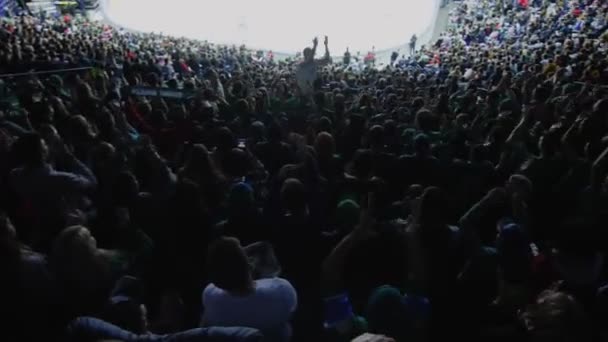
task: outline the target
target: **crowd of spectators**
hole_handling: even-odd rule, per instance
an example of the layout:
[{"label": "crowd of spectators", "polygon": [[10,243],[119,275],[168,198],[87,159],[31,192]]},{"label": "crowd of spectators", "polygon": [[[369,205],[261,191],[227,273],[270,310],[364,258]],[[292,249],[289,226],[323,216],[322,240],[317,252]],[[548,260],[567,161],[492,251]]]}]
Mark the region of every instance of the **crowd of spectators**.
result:
[{"label": "crowd of spectators", "polygon": [[325,56],[316,60],[318,38],[296,58],[279,59],[268,53],[161,35],[135,33],[79,17],[20,16],[0,19],[0,246],[2,340],[10,341],[59,340],[186,341],[438,341],[446,338],[498,341],[605,341],[608,337],[608,233],[608,0],[462,0],[452,7],[449,26],[439,39],[384,67],[361,66],[346,52],[342,61],[332,61],[328,36],[324,38]]}]

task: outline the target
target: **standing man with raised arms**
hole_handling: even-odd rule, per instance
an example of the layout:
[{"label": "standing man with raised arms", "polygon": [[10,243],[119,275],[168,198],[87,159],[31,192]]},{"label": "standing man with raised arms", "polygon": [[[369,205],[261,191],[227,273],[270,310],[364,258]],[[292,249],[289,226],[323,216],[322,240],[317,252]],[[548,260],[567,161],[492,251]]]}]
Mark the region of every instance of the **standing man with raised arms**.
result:
[{"label": "standing man with raised arms", "polygon": [[325,50],[324,58],[319,59],[315,59],[316,50],[318,45],[318,39],[316,36],[313,40],[313,48],[307,47],[302,51],[304,59],[298,66],[296,72],[296,78],[301,98],[306,102],[310,101],[314,103],[313,98],[314,90],[314,82],[317,78],[317,69],[330,63],[331,62],[328,46],[328,38],[326,35],[324,40]]}]

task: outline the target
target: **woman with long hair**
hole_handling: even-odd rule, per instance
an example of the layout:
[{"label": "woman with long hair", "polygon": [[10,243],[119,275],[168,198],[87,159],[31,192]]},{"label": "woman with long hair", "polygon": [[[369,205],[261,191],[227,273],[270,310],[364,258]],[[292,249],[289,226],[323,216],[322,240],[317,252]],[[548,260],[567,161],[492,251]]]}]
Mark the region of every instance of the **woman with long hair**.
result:
[{"label": "woman with long hair", "polygon": [[212,243],[209,247],[207,262],[207,271],[210,283],[205,289],[202,296],[204,309],[202,325],[207,326],[239,326],[255,328],[263,332],[266,341],[289,341],[291,336],[290,319],[297,307],[297,296],[295,290],[287,280],[279,278],[253,279],[252,270],[245,252],[236,238],[221,237]]},{"label": "woman with long hair", "polygon": [[204,198],[205,203],[214,208],[221,203],[223,186],[226,181],[224,176],[218,168],[213,160],[211,155],[207,148],[202,144],[194,144],[191,148],[184,166],[178,171],[179,180],[192,182],[198,186]]}]

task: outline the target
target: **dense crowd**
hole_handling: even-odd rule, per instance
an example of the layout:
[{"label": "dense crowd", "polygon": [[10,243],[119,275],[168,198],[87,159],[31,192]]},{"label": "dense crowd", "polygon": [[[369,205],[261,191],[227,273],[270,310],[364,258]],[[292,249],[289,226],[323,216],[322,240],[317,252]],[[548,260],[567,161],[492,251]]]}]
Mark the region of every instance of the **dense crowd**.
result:
[{"label": "dense crowd", "polygon": [[63,340],[180,341],[438,341],[446,338],[500,341],[605,341],[608,337],[608,233],[608,0],[462,0],[452,7],[448,29],[436,40],[416,50],[416,36],[409,41],[410,56],[394,54],[388,67],[359,62],[347,52],[341,60],[330,57],[330,37],[324,37],[324,57],[317,59],[318,38],[296,58],[281,59],[264,52],[154,34],[135,33],[80,17],[20,16],[0,19],[0,246],[2,336],[5,341]]}]

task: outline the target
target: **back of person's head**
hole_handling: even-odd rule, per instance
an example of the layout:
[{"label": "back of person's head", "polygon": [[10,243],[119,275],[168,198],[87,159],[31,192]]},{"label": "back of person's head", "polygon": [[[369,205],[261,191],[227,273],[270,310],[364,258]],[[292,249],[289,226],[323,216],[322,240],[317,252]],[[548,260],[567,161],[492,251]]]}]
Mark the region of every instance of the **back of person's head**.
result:
[{"label": "back of person's head", "polygon": [[211,165],[211,160],[210,155],[206,147],[202,144],[193,144],[188,154],[185,166],[190,169],[194,172],[203,173],[207,173]]},{"label": "back of person's head", "polygon": [[200,200],[201,193],[201,189],[199,185],[189,179],[184,179],[177,182],[173,196],[173,204],[180,210],[192,210],[192,208],[197,208]]},{"label": "back of person's head", "polygon": [[594,307],[593,310],[596,323],[601,330],[601,334],[605,337],[603,338],[608,337],[608,326],[605,325],[604,322],[608,321],[608,285],[604,285],[598,289],[594,303]]},{"label": "back of person's head", "polygon": [[154,109],[151,113],[149,117],[149,121],[151,125],[157,128],[161,128],[162,127],[166,124],[167,120],[167,114],[163,109],[157,108],[159,109]]},{"label": "back of person's head", "polygon": [[548,100],[550,96],[552,91],[551,87],[549,87],[546,83],[541,85],[540,85],[536,88],[535,89],[533,93],[534,100],[538,103],[542,103]]},{"label": "back of person's head", "polygon": [[593,112],[594,116],[601,116],[606,117],[606,116],[608,112],[608,99],[604,98],[599,100],[594,104],[593,108]]},{"label": "back of person's head", "polygon": [[414,139],[414,148],[416,155],[421,156],[427,156],[431,154],[431,144],[427,135],[423,134],[418,134]]},{"label": "back of person's head", "polygon": [[242,182],[232,185],[232,187],[228,195],[228,206],[230,210],[231,214],[235,215],[244,214],[253,207],[254,203],[254,190],[249,184]]},{"label": "back of person's head", "polygon": [[565,293],[552,290],[546,290],[539,295],[534,304],[528,306],[522,315],[529,335],[529,341],[540,342],[571,342],[585,340],[589,340],[589,328],[587,318],[580,304],[571,296]]},{"label": "back of person's head", "polygon": [[[104,285],[101,282],[107,274],[107,269],[101,258],[96,246],[96,241],[91,235],[88,229],[82,226],[71,226],[60,232],[53,244],[49,260],[49,265],[58,281],[66,291],[72,291],[74,295],[74,300],[80,300],[79,296],[84,295],[88,296],[90,290]],[[96,300],[92,298],[87,298],[88,300]]]},{"label": "back of person's head", "polygon": [[119,165],[124,159],[121,160],[116,152],[116,148],[111,144],[107,142],[101,142],[94,146],[90,151],[91,165],[94,170],[105,169],[110,169],[114,170],[113,166]]},{"label": "back of person's head", "polygon": [[89,258],[96,255],[97,251],[96,241],[92,236],[89,230],[83,226],[72,226],[66,228],[59,233],[54,242],[51,256],[52,262],[67,262],[81,258]]},{"label": "back of person's head", "polygon": [[92,127],[85,117],[81,115],[76,115],[68,118],[68,127],[69,137],[74,141],[78,141],[87,140],[95,136]]},{"label": "back of person's head", "polygon": [[[96,119],[94,123],[96,128],[99,133],[98,137],[100,137],[102,141],[111,142],[117,131],[116,128],[116,124],[114,116],[110,111],[104,108],[105,109],[100,110],[96,117]],[[91,141],[94,140],[95,136],[93,135],[87,140]],[[73,145],[78,146],[78,141]]]},{"label": "back of person's head", "polygon": [[382,147],[384,143],[385,130],[383,126],[379,125],[375,125],[370,128],[369,133],[369,141],[370,147]]},{"label": "back of person's head", "polygon": [[105,316],[108,322],[113,324],[121,328],[137,334],[144,334],[147,330],[147,317],[146,319],[147,312],[145,306],[132,300],[127,299],[111,298],[110,302],[105,311]]},{"label": "back of person's head", "polygon": [[209,246],[207,261],[207,269],[209,281],[219,288],[229,292],[241,293],[246,293],[250,291],[252,286],[251,268],[246,255],[239,242],[236,238],[225,237],[221,237],[213,241]]},{"label": "back of person's head", "polygon": [[553,157],[557,152],[559,148],[561,140],[561,135],[558,129],[551,129],[544,135],[543,135],[539,141],[539,146],[542,156],[547,157]]},{"label": "back of person's head", "polygon": [[233,84],[232,89],[232,93],[236,96],[238,97],[241,96],[244,90],[244,86],[242,82],[240,81],[235,81]]},{"label": "back of person's head", "polygon": [[315,142],[315,151],[319,157],[332,157],[335,152],[336,147],[335,146],[335,141],[333,137],[330,133],[326,132],[322,132],[317,135]]},{"label": "back of person's head", "polygon": [[341,232],[347,233],[351,230],[358,224],[360,217],[360,208],[359,204],[352,200],[349,199],[339,202],[336,208],[335,215],[336,224]]},{"label": "back of person's head", "polygon": [[323,107],[324,107],[326,100],[326,94],[322,91],[317,91],[314,95],[314,100],[317,105],[318,106],[322,108]]},{"label": "back of person's head", "polygon": [[18,157],[25,165],[33,167],[43,165],[47,160],[49,153],[47,145],[38,133],[26,133],[18,139],[14,147]]},{"label": "back of person's head", "polygon": [[104,316],[107,321],[129,331],[138,334],[142,334],[146,332],[148,328],[147,315],[147,309],[143,303],[144,295],[144,290],[143,283],[137,278],[130,276],[123,276],[115,284],[104,311]]},{"label": "back of person's head", "polygon": [[353,175],[360,179],[366,179],[370,177],[372,173],[373,167],[373,162],[372,155],[370,150],[360,149],[355,152],[352,163],[352,171]]},{"label": "back of person's head", "polygon": [[378,288],[373,291],[367,303],[366,317],[368,321],[370,331],[379,334],[393,338],[399,341],[420,341],[424,340],[423,336],[426,323],[430,315],[430,303],[426,298],[406,295],[402,295],[398,289],[391,286],[386,285]]},{"label": "back of person's head", "polygon": [[236,140],[231,130],[227,127],[222,127],[218,130],[217,135],[217,146],[218,150],[225,151],[229,150],[236,146]]},{"label": "back of person's head", "polygon": [[484,145],[478,145],[480,144],[471,146],[470,151],[470,155],[469,160],[474,163],[480,163],[487,159],[486,157],[487,155],[487,151]]},{"label": "back of person's head", "polygon": [[313,51],[312,48],[308,47],[306,47],[303,51],[303,55],[305,60],[308,61],[312,60],[314,57]]},{"label": "back of person's head", "polygon": [[512,194],[518,194],[522,196],[522,198],[527,199],[532,193],[533,189],[533,185],[530,179],[524,175],[520,174],[514,174],[509,177],[507,184],[507,191]]},{"label": "back of person's head", "polygon": [[445,230],[447,222],[446,212],[448,207],[446,196],[440,188],[436,187],[427,187],[424,191],[420,199],[419,206],[419,223],[421,227],[423,236],[430,239],[441,238],[440,233]]},{"label": "back of person's head", "polygon": [[89,103],[92,101],[96,101],[96,99],[94,95],[93,90],[89,84],[85,82],[81,81],[82,82],[79,82],[76,89],[77,91],[78,99],[87,103]]},{"label": "back of person's head", "polygon": [[137,179],[134,174],[129,171],[123,171],[117,175],[114,186],[115,191],[113,195],[115,201],[118,205],[122,205],[127,206],[134,205],[136,200],[139,193],[139,183]]},{"label": "back of person's head", "polygon": [[227,155],[222,164],[222,169],[226,176],[239,177],[245,177],[250,169],[250,162],[246,152],[240,148],[233,148]]},{"label": "back of person's head", "polygon": [[326,116],[324,116],[319,119],[318,127],[318,131],[321,132],[331,132],[332,130],[332,123],[331,119]]},{"label": "back of person's head", "polygon": [[530,246],[530,241],[521,226],[508,220],[501,220],[498,225],[498,234],[496,242],[496,247],[501,278],[502,280],[512,284],[521,284],[528,280],[531,273],[532,259],[533,255]]},{"label": "back of person's head", "polygon": [[339,93],[335,95],[334,100],[334,110],[335,110],[337,114],[342,114],[346,111],[345,97],[343,94]]},{"label": "back of person's head", "polygon": [[352,113],[354,114],[350,115],[349,122],[349,128],[351,132],[356,134],[364,132],[362,132],[365,126],[365,119],[363,115],[356,113]]},{"label": "back of person's head", "polygon": [[245,99],[241,99],[237,101],[234,106],[234,110],[236,111],[236,114],[241,115],[249,114],[251,110],[250,107],[249,103]]},{"label": "back of person's head", "polygon": [[282,141],[283,137],[283,131],[281,125],[276,121],[272,121],[268,129],[268,138],[270,142],[278,142]]},{"label": "back of person's head", "polygon": [[252,138],[254,142],[258,142],[266,140],[265,139],[266,128],[263,122],[259,121],[254,121],[251,126],[250,137]]},{"label": "back of person's head", "polygon": [[306,209],[307,205],[306,197],[306,190],[303,184],[300,180],[294,178],[290,178],[285,180],[281,189],[281,199],[284,206],[287,211],[292,213],[296,212],[300,212]]}]

